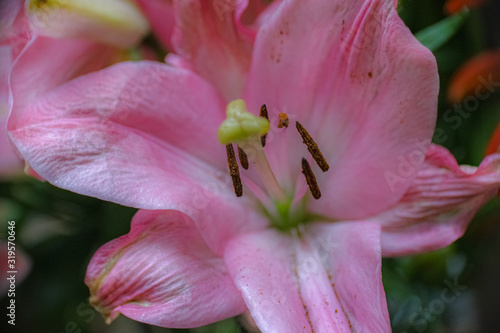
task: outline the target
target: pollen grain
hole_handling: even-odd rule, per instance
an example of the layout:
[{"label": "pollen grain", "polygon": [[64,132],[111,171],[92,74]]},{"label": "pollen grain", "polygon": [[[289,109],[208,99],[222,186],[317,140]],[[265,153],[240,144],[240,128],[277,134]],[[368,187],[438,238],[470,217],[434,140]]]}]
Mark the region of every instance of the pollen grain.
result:
[{"label": "pollen grain", "polygon": [[278,128],[284,128],[282,127],[288,128],[289,123],[289,119],[286,113],[281,113],[277,116],[279,116],[278,124]]}]

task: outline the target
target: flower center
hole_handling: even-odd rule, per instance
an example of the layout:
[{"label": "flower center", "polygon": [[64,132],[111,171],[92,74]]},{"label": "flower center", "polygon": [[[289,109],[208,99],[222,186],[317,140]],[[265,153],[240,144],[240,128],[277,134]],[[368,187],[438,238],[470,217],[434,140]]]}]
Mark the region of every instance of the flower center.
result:
[{"label": "flower center", "polygon": [[[229,103],[227,107],[227,118],[218,129],[218,140],[226,147],[227,159],[235,193],[239,197],[243,195],[243,186],[233,144],[237,145],[238,155],[241,167],[247,171],[251,162],[262,182],[263,186],[267,192],[266,200],[260,200],[263,213],[268,217],[274,227],[280,230],[289,230],[307,222],[318,219],[318,215],[310,213],[307,209],[308,196],[304,195],[300,200],[296,199],[294,194],[285,192],[277,180],[270,166],[263,148],[266,144],[266,137],[270,129],[270,123],[266,106],[261,107],[260,116],[254,115],[247,111],[245,102],[241,100],[236,100]],[[312,157],[323,172],[327,171],[329,167],[318,146],[302,124],[296,121],[296,128]],[[321,198],[321,192],[316,178],[306,158],[302,158],[302,171],[312,197],[317,200]],[[289,124],[288,116],[284,113],[280,113],[277,128],[287,128]],[[249,180],[249,186],[255,190],[255,185]]]}]

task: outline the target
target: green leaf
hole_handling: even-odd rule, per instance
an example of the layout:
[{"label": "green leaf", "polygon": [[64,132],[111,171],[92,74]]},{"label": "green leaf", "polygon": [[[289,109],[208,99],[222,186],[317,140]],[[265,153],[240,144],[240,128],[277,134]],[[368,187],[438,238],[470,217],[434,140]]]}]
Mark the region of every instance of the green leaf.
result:
[{"label": "green leaf", "polygon": [[460,12],[444,19],[443,20],[424,29],[415,34],[415,36],[422,44],[428,48],[433,52],[437,50],[449,40],[459,29],[468,17],[469,15],[469,9],[465,9]]}]

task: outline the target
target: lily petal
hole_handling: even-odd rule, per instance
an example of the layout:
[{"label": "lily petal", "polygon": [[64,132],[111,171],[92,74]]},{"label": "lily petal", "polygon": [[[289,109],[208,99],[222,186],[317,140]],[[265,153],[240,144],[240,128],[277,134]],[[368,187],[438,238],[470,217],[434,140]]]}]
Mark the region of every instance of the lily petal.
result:
[{"label": "lily petal", "polygon": [[199,226],[208,243],[218,250],[224,246],[223,240],[237,229],[259,228],[265,224],[264,219],[257,219],[248,198],[235,198],[226,164],[225,148],[216,140],[217,129],[224,117],[224,107],[209,84],[190,72],[153,62],[126,62],[78,78],[45,95],[10,119],[9,126],[11,138],[24,158],[39,175],[54,185],[79,193],[137,208],[154,209],[178,209],[197,221],[199,216],[204,216],[206,223]]},{"label": "lily petal", "polygon": [[[10,72],[13,60],[12,57],[12,51],[11,47],[7,46],[0,46],[0,103],[5,104],[9,103],[8,102],[9,89],[8,82],[9,72]],[[4,117],[6,113],[4,109],[0,109],[0,117]]]},{"label": "lily petal", "polygon": [[7,36],[11,31],[11,29],[22,7],[22,2],[15,0],[5,0],[0,3],[0,42],[3,42],[3,39],[9,37]]},{"label": "lily petal", "polygon": [[380,226],[374,223],[358,222],[314,225],[303,238],[293,238],[275,231],[270,231],[249,235],[240,236],[229,243],[226,249],[225,257],[228,269],[243,297],[256,323],[263,332],[390,332],[388,312],[381,277],[380,236]]},{"label": "lily petal", "polygon": [[[436,118],[438,85],[437,67],[433,55],[417,41],[398,16],[394,0],[351,1],[327,0],[317,1],[313,7],[306,1],[288,0],[281,5],[262,27],[256,39],[248,83],[244,97],[250,110],[256,110],[265,102],[269,109],[288,113],[290,119],[300,121],[318,144],[333,169],[317,177],[324,196],[311,205],[317,210],[339,219],[359,219],[382,211],[399,200],[415,176],[415,171],[422,164],[426,149],[430,142]],[[297,166],[295,173],[300,174],[300,158],[309,155],[296,134],[288,146],[295,148],[288,164]],[[402,162],[412,158],[411,171],[403,170]],[[392,175],[399,176],[398,181],[391,179]]]},{"label": "lily petal", "polygon": [[12,51],[10,46],[0,46],[0,157],[0,176],[8,176],[21,170],[22,170],[22,161],[15,151],[15,147],[11,143],[8,138],[6,129],[8,110],[8,77],[12,62]]},{"label": "lily petal", "polygon": [[75,77],[101,68],[108,64],[113,56],[112,49],[95,43],[82,40],[58,39],[46,37],[34,36],[26,45],[14,63],[10,77],[10,89],[12,93],[13,101],[11,108],[11,122],[15,122],[19,110],[24,109],[29,103],[50,90]]},{"label": "lily petal", "polygon": [[409,255],[438,249],[447,246],[463,235],[470,221],[480,207],[495,195],[500,187],[500,154],[494,154],[486,157],[479,167],[463,166],[458,166],[454,158],[444,147],[432,145],[427,154],[424,166],[418,173],[414,183],[398,204],[387,212],[373,219],[380,221],[383,227],[382,240],[383,256],[392,256]]},{"label": "lily petal", "polygon": [[[9,176],[13,174],[21,172],[23,164],[21,158],[17,155],[15,151],[15,147],[10,143],[6,131],[6,119],[0,116],[0,171],[0,177],[5,176]],[[0,113],[6,110],[6,106],[0,101]]]},{"label": "lily petal", "polygon": [[[240,5],[236,7],[236,25],[240,33],[244,34],[252,41],[254,41],[257,33],[260,28],[274,12],[283,0],[273,0],[272,2],[265,0],[239,0]],[[232,0],[226,0],[226,2],[232,2]]]},{"label": "lily petal", "polygon": [[165,46],[170,50],[172,50],[172,46],[171,39],[175,24],[175,21],[173,9],[173,4],[172,0],[138,0],[137,3],[147,17],[152,29],[157,37],[162,43]]},{"label": "lily petal", "polygon": [[210,2],[197,0],[181,0],[174,2],[175,17],[177,22],[172,39],[176,52],[189,62],[193,70],[208,81],[212,82],[227,102],[240,97],[250,63],[251,43],[247,35],[238,29],[238,25],[235,21],[235,13],[246,7],[246,1],[228,0]]},{"label": "lily petal", "polygon": [[91,293],[90,301],[103,315],[109,323],[121,313],[135,320],[164,327],[179,328],[197,327],[237,315],[245,311],[246,307],[239,293],[228,274],[222,258],[210,251],[193,222],[184,214],[174,211],[139,211],[132,221],[130,233],[108,243],[99,249],[92,259],[88,267],[85,282],[89,286]]}]

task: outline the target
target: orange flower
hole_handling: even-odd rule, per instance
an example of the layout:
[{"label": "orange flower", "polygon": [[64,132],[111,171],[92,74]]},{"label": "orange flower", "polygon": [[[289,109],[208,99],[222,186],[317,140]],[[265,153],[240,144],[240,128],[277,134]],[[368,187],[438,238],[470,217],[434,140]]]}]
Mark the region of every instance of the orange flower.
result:
[{"label": "orange flower", "polygon": [[487,2],[489,0],[448,0],[445,4],[444,8],[446,13],[449,14],[453,14],[459,11],[464,7],[472,8],[483,4]]},{"label": "orange flower", "polygon": [[499,125],[498,125],[486,150],[486,155],[492,154],[497,152],[500,153],[500,122]]},{"label": "orange flower", "polygon": [[485,85],[485,81],[497,82],[500,81],[500,50],[496,50],[492,51],[487,51],[476,56],[470,60],[457,71],[451,79],[447,95],[448,100],[452,103],[458,103],[467,95],[477,94],[477,90]]}]

